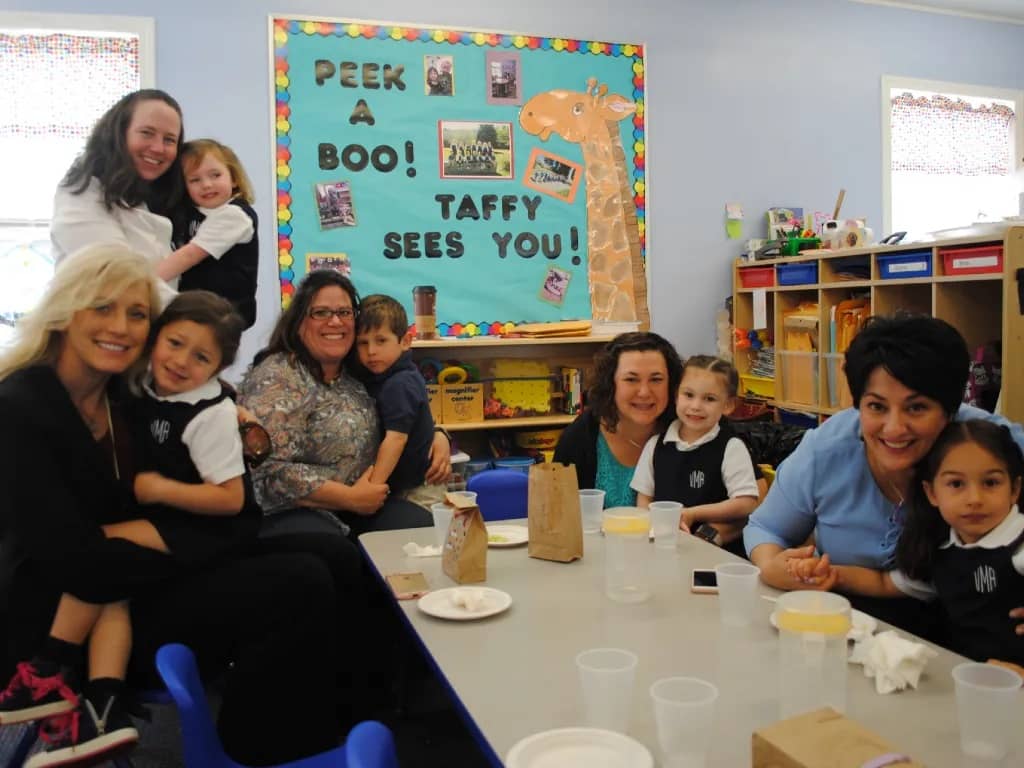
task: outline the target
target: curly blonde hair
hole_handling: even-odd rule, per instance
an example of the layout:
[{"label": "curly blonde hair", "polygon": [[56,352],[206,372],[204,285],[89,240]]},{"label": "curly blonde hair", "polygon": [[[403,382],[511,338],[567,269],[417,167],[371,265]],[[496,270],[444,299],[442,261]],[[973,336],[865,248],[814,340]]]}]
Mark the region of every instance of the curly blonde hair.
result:
[{"label": "curly blonde hair", "polygon": [[[142,282],[148,286],[151,319],[161,305],[157,279],[145,257],[120,244],[97,244],[83,248],[69,256],[60,263],[37,306],[18,321],[12,340],[0,356],[0,380],[19,370],[38,364],[52,365],[56,363],[64,333],[76,312],[104,304],[130,287]],[[131,367],[143,365],[140,360]]]}]

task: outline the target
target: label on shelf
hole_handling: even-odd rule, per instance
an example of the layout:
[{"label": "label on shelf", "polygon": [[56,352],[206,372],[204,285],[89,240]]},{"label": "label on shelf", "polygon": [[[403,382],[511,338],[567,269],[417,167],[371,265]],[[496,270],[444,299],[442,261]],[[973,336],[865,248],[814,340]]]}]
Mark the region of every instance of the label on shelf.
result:
[{"label": "label on shelf", "polygon": [[895,263],[888,265],[888,272],[893,273],[915,272],[927,270],[928,266],[928,261],[921,261],[919,262]]},{"label": "label on shelf", "polygon": [[952,258],[952,267],[955,269],[963,269],[983,267],[995,267],[999,265],[999,255],[992,255],[990,256],[983,256],[963,258]]}]

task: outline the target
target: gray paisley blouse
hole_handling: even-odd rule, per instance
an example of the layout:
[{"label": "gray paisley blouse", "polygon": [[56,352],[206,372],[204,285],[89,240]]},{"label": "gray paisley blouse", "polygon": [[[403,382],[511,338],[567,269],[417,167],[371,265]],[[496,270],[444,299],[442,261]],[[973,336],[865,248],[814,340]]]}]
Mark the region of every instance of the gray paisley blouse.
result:
[{"label": "gray paisley blouse", "polygon": [[380,441],[378,417],[374,402],[361,383],[343,373],[330,384],[320,382],[300,363],[290,364],[284,352],[270,356],[248,371],[239,389],[239,400],[267,430],[273,442],[273,455],[252,471],[257,501],[266,513],[295,508],[297,500],[316,490],[329,480],[351,484],[373,463]]}]

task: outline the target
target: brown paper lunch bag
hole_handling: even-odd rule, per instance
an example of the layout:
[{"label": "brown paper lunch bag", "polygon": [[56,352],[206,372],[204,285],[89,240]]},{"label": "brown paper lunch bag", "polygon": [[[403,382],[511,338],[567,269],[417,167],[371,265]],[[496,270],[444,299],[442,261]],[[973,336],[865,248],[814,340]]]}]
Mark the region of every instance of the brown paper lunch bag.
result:
[{"label": "brown paper lunch bag", "polygon": [[478,506],[450,493],[446,498],[446,503],[456,508],[449,527],[442,553],[442,567],[445,574],[460,584],[484,582],[486,578],[487,549],[488,545],[486,528]]},{"label": "brown paper lunch bag", "polygon": [[531,557],[562,562],[569,562],[583,557],[583,537],[577,478],[574,466],[551,462],[531,465],[529,472],[528,497],[528,524],[529,534],[528,553]]}]

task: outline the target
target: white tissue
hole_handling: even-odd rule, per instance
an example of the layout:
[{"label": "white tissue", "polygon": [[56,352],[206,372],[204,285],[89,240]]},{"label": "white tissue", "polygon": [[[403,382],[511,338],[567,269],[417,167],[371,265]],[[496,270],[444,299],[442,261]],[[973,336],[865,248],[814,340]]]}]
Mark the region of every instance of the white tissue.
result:
[{"label": "white tissue", "polygon": [[442,552],[440,546],[432,545],[422,546],[412,542],[404,544],[402,548],[405,554],[410,557],[431,557],[440,556]]},{"label": "white tissue", "polygon": [[475,612],[483,608],[484,596],[481,590],[474,588],[456,588],[451,595],[451,601],[453,605],[464,608],[467,612]]},{"label": "white tissue", "polygon": [[916,688],[928,660],[936,656],[936,652],[922,644],[913,642],[899,636],[895,631],[889,630],[866,638],[856,643],[850,655],[849,662],[862,664],[866,676],[875,678],[876,691],[882,695],[910,687]]}]

